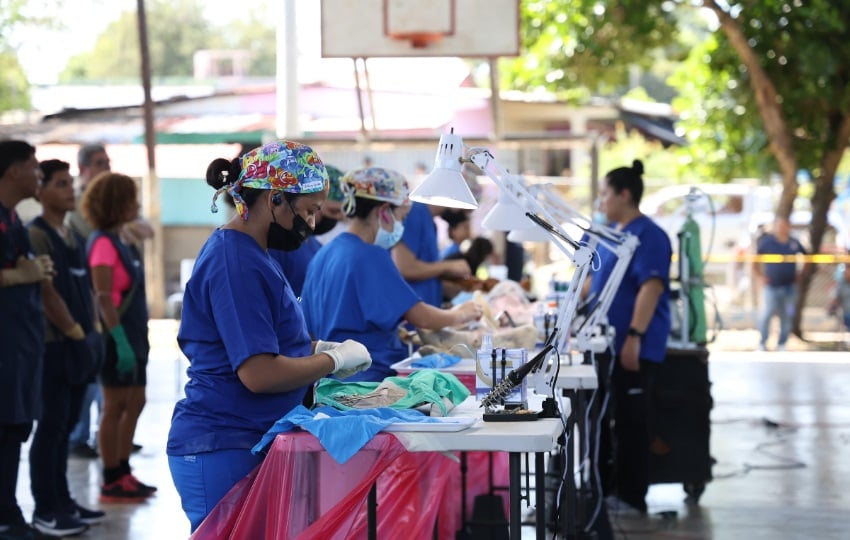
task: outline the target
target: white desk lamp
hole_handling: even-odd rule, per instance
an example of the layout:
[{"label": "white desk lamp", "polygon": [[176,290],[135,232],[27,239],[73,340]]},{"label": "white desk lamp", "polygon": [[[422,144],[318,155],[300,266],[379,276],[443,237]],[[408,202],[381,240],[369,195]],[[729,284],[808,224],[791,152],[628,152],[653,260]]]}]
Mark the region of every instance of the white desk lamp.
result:
[{"label": "white desk lamp", "polygon": [[529,191],[521,177],[510,173],[499,165],[487,148],[466,148],[460,136],[454,134],[452,129],[451,134],[443,134],[440,139],[434,170],[410,195],[411,200],[433,205],[468,208],[469,199],[451,200],[454,194],[465,195],[461,185],[468,191],[465,180],[461,174],[463,163],[472,162],[500,188],[500,201],[506,210],[487,222],[492,229],[509,230],[513,227],[531,228],[536,226],[532,220],[532,216],[541,218],[551,239],[577,267],[566,293],[567,301],[561,304],[556,322],[558,332],[554,344],[559,352],[565,350],[570,336],[570,328],[580,297],[580,289],[586,278],[592,259],[592,250],[573,239],[561,227],[550,209],[540,203],[535,195]]}]

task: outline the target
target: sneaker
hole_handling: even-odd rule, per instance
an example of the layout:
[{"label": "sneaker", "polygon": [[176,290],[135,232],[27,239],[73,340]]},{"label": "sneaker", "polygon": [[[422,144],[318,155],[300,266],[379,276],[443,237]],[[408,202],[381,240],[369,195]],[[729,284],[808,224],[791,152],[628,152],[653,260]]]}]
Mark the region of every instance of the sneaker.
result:
[{"label": "sneaker", "polygon": [[134,478],[129,474],[125,474],[115,481],[109,484],[101,485],[100,502],[142,502],[151,494],[134,481]]},{"label": "sneaker", "polygon": [[73,457],[84,459],[95,459],[99,457],[98,451],[93,447],[87,444],[83,443],[79,443],[75,444],[72,444],[69,450],[69,455]]},{"label": "sneaker", "polygon": [[781,344],[777,346],[776,350],[780,352],[787,350],[785,344]]},{"label": "sneaker", "polygon": [[154,494],[158,489],[157,487],[145,484],[138,480],[134,475],[131,474],[129,475],[132,479],[139,487],[150,495]]},{"label": "sneaker", "polygon": [[87,530],[88,525],[64,513],[53,513],[51,514],[33,515],[32,524],[35,529],[45,535],[53,537],[60,537],[77,535]]},{"label": "sneaker", "polygon": [[759,344],[758,349],[758,351],[764,352],[767,350],[765,344]]},{"label": "sneaker", "polygon": [[79,505],[76,501],[73,501],[71,507],[70,516],[88,525],[94,525],[103,522],[105,518],[105,512],[97,510],[88,509]]}]

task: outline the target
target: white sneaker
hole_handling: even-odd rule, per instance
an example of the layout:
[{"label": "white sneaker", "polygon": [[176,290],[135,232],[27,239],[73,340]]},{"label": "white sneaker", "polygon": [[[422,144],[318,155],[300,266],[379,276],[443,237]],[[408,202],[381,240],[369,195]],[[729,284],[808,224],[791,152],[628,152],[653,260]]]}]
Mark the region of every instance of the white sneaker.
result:
[{"label": "white sneaker", "polygon": [[767,351],[765,344],[759,344],[758,349],[758,351],[764,352]]}]

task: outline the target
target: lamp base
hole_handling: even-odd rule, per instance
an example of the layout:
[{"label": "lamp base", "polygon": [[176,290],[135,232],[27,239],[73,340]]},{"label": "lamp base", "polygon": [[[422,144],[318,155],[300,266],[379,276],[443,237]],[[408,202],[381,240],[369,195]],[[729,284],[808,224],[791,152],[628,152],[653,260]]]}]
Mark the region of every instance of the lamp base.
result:
[{"label": "lamp base", "polygon": [[539,419],[538,412],[525,409],[506,409],[506,410],[486,412],[483,416],[483,420],[486,422],[506,422],[529,421],[535,421]]}]

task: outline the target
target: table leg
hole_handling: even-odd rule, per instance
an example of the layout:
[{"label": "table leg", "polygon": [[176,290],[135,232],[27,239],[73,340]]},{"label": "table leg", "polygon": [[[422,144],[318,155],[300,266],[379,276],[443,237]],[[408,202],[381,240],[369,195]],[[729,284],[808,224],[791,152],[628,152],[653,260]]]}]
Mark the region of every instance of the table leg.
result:
[{"label": "table leg", "polygon": [[373,483],[368,495],[367,508],[368,540],[377,540],[377,498],[376,483]]},{"label": "table leg", "polygon": [[544,458],[544,453],[538,452],[535,455],[535,487],[536,523],[536,540],[545,540],[546,534],[545,481]]},{"label": "table leg", "polygon": [[566,538],[575,538],[577,531],[577,490],[575,482],[575,464],[576,422],[577,414],[574,391],[566,391],[571,403],[571,411],[566,424],[567,439],[565,446],[565,467],[566,471],[563,492],[562,511],[564,527],[563,532]]},{"label": "table leg", "polygon": [[516,452],[510,452],[509,457],[510,515],[510,540],[521,540],[521,523],[522,519],[521,514],[521,454]]}]

